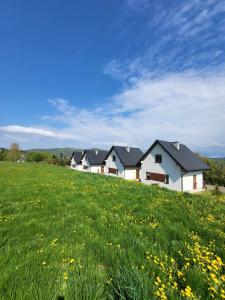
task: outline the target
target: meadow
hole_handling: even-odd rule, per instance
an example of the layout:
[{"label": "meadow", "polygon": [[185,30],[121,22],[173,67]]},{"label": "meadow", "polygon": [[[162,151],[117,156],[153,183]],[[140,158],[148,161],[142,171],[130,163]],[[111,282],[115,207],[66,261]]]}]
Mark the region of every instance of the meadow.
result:
[{"label": "meadow", "polygon": [[121,179],[95,174],[83,173],[65,168],[39,163],[13,163],[1,162],[0,168],[0,299],[59,299],[141,299],[225,299],[225,196],[217,197],[207,193],[200,195],[192,195],[173,192],[153,186],[146,186],[137,182],[128,182]]}]

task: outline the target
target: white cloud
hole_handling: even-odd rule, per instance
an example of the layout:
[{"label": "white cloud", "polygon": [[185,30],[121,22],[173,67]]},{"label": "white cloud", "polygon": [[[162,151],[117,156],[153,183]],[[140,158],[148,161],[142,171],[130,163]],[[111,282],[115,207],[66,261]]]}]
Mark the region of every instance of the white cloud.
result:
[{"label": "white cloud", "polygon": [[0,131],[2,132],[13,133],[17,133],[28,134],[44,136],[49,137],[55,137],[55,134],[51,131],[43,129],[35,128],[31,127],[27,127],[16,125],[7,125],[9,126],[4,126],[0,127]]},{"label": "white cloud", "polygon": [[[225,2],[214,0],[199,0],[181,1],[167,6],[163,1],[150,1],[126,0],[127,7],[132,9],[132,13],[128,14],[124,9],[124,22],[120,21],[116,30],[123,33],[118,41],[119,45],[129,45],[128,49],[124,47],[126,52],[119,55],[113,58],[103,66],[103,72],[119,80],[129,80],[135,78],[156,77],[169,72],[180,72],[184,70],[197,69],[204,71],[210,67],[215,66],[219,66],[224,63],[225,47],[224,49],[225,37]],[[138,8],[138,13],[135,12]]]},{"label": "white cloud", "polygon": [[131,86],[126,88],[123,92],[113,97],[113,101],[110,106],[97,110],[87,111],[77,114],[75,119],[70,120],[70,127],[79,135],[85,136],[90,143],[99,141],[100,144],[121,143],[139,146],[145,148],[156,138],[171,140],[177,139],[189,145],[199,151],[206,151],[213,145],[220,153],[225,147],[224,135],[225,119],[225,105],[224,74],[217,75],[213,74],[201,78],[198,73],[190,73],[174,74],[169,75],[156,79],[146,79],[140,80]]},{"label": "white cloud", "polygon": [[[120,93],[114,96],[108,104],[92,110],[76,108],[63,99],[54,99],[50,101],[56,110],[54,116],[48,116],[53,122],[66,124],[65,128],[58,131],[51,129],[44,129],[32,127],[14,126],[0,127],[0,132],[13,133],[14,138],[18,134],[32,143],[37,135],[42,138],[35,142],[46,146],[55,145],[60,146],[93,147],[109,148],[111,144],[118,144],[138,146],[145,150],[155,139],[178,140],[190,146],[193,150],[214,155],[225,155],[225,141],[224,137],[225,119],[225,91],[224,87],[225,77],[223,73],[219,75],[212,74],[202,78],[197,72],[178,74],[172,74],[156,79],[142,79],[126,88]],[[26,143],[22,139],[22,145]]]},{"label": "white cloud", "polygon": [[76,140],[77,138],[77,136],[68,134],[54,130],[45,129],[41,128],[31,127],[16,125],[10,125],[6,126],[0,126],[0,133],[3,134],[11,134],[14,136],[18,134],[24,136],[28,135],[30,139],[31,135],[33,137],[38,136],[43,137],[54,138],[62,140]]}]

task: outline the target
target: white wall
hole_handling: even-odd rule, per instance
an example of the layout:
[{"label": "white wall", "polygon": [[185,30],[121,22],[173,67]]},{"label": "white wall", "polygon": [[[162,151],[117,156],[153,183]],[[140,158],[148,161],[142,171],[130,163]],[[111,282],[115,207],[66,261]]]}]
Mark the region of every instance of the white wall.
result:
[{"label": "white wall", "polygon": [[[125,174],[124,173],[124,167],[119,158],[114,150],[115,149],[113,149],[106,161],[105,168],[105,173],[106,175],[117,176],[124,178]],[[108,168],[113,168],[118,169],[118,175],[114,174],[108,173]],[[113,161],[113,155],[117,156],[116,157],[116,161]]]},{"label": "white wall", "polygon": [[77,165],[76,160],[75,162],[74,157],[72,157],[70,167],[71,169],[75,169]]},{"label": "white wall", "polygon": [[[203,172],[201,171],[192,171],[194,172],[189,172],[183,175],[183,191],[194,192],[198,192],[203,190]],[[197,189],[193,189],[193,175],[196,175],[197,185]]]},{"label": "white wall", "polygon": [[78,164],[75,168],[77,170],[81,171],[82,169],[82,164]]},{"label": "white wall", "polygon": [[[82,159],[82,166],[81,171],[83,171],[90,172],[91,170],[91,166],[88,160],[88,158],[86,161],[87,155],[86,157],[86,153],[85,153]],[[85,169],[82,167],[87,166],[88,168],[89,169]]]},{"label": "white wall", "polygon": [[92,165],[90,169],[90,172],[95,173],[101,173],[101,165]]},{"label": "white wall", "polygon": [[[142,165],[141,166],[141,180],[143,183],[150,184],[158,184],[159,186],[178,191],[181,191],[181,169],[176,163],[158,143],[147,156],[143,161]],[[150,180],[146,180],[146,172],[150,172],[164,174],[168,174],[169,176],[169,184],[166,184],[161,182]],[[155,163],[155,155],[157,154],[161,154],[162,156],[162,163]]]},{"label": "white wall", "polygon": [[70,168],[76,170],[82,170],[82,164],[77,164],[75,160],[74,159],[73,157],[71,160],[71,163]]},{"label": "white wall", "polygon": [[135,180],[136,178],[136,169],[139,167],[126,167],[124,173],[125,174],[124,178],[128,180]]}]

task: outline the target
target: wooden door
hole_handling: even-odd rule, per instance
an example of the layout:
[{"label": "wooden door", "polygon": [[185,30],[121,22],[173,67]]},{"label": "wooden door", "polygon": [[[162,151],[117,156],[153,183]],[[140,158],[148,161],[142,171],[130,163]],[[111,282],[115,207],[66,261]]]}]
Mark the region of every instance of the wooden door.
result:
[{"label": "wooden door", "polygon": [[140,180],[140,169],[136,169],[136,179],[139,180]]},{"label": "wooden door", "polygon": [[193,189],[197,189],[197,176],[195,175],[193,175]]},{"label": "wooden door", "polygon": [[104,166],[102,164],[101,168],[101,172],[103,175],[104,171]]}]

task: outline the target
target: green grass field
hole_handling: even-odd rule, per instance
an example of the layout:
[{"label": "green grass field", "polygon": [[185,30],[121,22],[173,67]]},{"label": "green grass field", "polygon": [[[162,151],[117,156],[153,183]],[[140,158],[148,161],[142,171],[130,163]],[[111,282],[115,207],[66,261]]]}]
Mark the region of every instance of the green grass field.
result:
[{"label": "green grass field", "polygon": [[156,187],[95,174],[82,173],[64,168],[42,164],[26,164],[0,163],[0,299],[91,299],[225,299],[225,271],[223,262],[225,262],[225,198],[217,198],[209,194],[199,195],[191,195],[172,192]]}]

